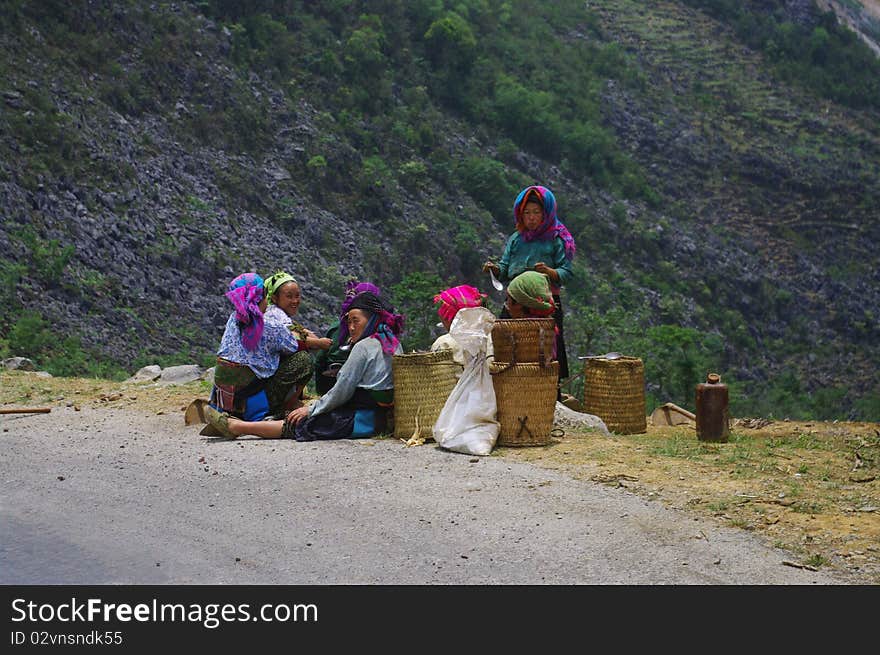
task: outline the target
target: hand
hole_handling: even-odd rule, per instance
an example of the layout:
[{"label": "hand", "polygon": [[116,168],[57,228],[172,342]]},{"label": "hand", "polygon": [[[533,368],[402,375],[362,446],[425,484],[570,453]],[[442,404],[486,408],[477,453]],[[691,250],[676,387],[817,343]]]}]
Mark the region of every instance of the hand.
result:
[{"label": "hand", "polygon": [[329,350],[332,344],[332,340],[326,337],[320,338],[315,337],[315,338],[309,340],[309,348],[324,350]]},{"label": "hand", "polygon": [[287,420],[295,425],[299,424],[304,418],[308,417],[309,413],[309,406],[303,406],[293,410],[287,414]]},{"label": "hand", "polygon": [[534,269],[535,271],[545,275],[553,282],[558,282],[559,278],[558,274],[556,270],[547,266],[544,262],[539,262],[535,264]]},{"label": "hand", "polygon": [[482,266],[482,272],[486,273],[491,269],[497,277],[500,273],[500,270],[498,266],[490,260],[487,260]]},{"label": "hand", "polygon": [[317,339],[319,338],[317,334],[311,330],[306,328],[305,331],[307,337],[313,339]]}]

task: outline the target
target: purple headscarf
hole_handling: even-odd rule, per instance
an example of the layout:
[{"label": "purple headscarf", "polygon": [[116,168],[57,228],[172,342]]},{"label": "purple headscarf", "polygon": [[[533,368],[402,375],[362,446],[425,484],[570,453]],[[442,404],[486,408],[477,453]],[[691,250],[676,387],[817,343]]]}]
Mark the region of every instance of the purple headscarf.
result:
[{"label": "purple headscarf", "polygon": [[263,278],[255,273],[243,273],[230,282],[229,289],[225,294],[235,308],[235,315],[241,329],[241,342],[244,348],[249,351],[256,350],[263,332],[264,322],[263,314],[258,305],[263,300],[265,291]]},{"label": "purple headscarf", "polygon": [[399,344],[398,335],[402,332],[405,320],[403,316],[394,312],[394,308],[386,299],[370,292],[364,292],[354,296],[349,305],[349,309],[360,309],[370,314],[369,320],[361,335],[360,340],[367,338],[375,338],[380,342],[383,352],[387,354],[393,355]]},{"label": "purple headscarf", "polygon": [[[555,197],[550,190],[542,186],[534,185],[523,189],[518,195],[514,203],[513,209],[516,227],[526,242],[534,240],[550,240],[559,237],[563,240],[566,258],[572,260],[576,250],[574,239],[570,233],[557,217],[557,207]],[[536,230],[527,230],[524,225],[522,213],[525,205],[531,198],[543,206],[543,221]]]},{"label": "purple headscarf", "polygon": [[348,341],[349,333],[347,324],[345,317],[354,298],[359,294],[364,292],[368,292],[381,297],[381,290],[375,285],[368,282],[362,282],[352,279],[347,282],[345,296],[341,306],[339,318],[340,327],[338,333],[337,345],[342,346]]}]

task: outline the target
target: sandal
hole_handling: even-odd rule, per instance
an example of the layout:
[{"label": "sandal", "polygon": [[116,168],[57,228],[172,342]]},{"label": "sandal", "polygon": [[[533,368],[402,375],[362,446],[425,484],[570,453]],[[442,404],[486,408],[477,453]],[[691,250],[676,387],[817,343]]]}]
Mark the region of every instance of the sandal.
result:
[{"label": "sandal", "polygon": [[222,436],[233,439],[237,439],[238,435],[232,432],[228,426],[228,422],[229,414],[217,410],[209,404],[204,407],[204,414],[208,424],[199,434],[206,436]]}]

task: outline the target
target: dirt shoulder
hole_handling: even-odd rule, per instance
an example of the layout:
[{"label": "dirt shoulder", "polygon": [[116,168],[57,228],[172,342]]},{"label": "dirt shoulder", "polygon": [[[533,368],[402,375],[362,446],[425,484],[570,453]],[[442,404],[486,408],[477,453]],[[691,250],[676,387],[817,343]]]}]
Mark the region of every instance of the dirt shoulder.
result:
[{"label": "dirt shoulder", "polygon": [[[568,429],[563,437],[544,447],[494,449],[492,457],[536,465],[581,480],[589,480],[614,487],[624,487],[641,497],[711,520],[721,525],[755,533],[796,556],[787,564],[809,570],[831,569],[845,571],[862,584],[880,584],[880,423],[767,421],[754,419],[734,421],[730,442],[722,444],[699,443],[691,427],[649,427],[645,435],[605,435]],[[191,400],[206,397],[208,389],[204,381],[178,386],[124,383],[93,379],[39,377],[37,373],[0,372],[0,409],[49,407],[66,411],[89,408],[128,409],[155,415],[180,415]]]},{"label": "dirt shoulder", "polygon": [[867,584],[880,584],[880,425],[874,423],[847,423],[776,421],[754,429],[746,426],[764,423],[753,419],[749,421],[735,420],[729,443],[717,444],[699,442],[692,427],[648,427],[647,434],[605,436],[589,433],[570,433],[547,448],[499,449],[492,454],[565,472],[575,477],[623,487],[669,506],[714,519],[725,525],[759,533],[776,545],[799,555],[793,565],[816,568],[829,567],[850,571]]}]

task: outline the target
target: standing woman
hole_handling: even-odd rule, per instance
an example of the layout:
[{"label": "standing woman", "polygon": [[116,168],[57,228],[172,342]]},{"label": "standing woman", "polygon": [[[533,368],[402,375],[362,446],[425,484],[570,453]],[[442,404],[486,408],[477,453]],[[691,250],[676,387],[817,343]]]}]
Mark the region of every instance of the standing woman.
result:
[{"label": "standing woman", "polygon": [[365,291],[353,298],[345,318],[348,340],[352,345],[349,356],[339,371],[335,385],[316,404],[301,407],[290,412],[284,420],[249,422],[229,419],[229,430],[238,435],[251,434],[266,438],[286,437],[304,441],[369,437],[385,431],[387,411],[393,404],[393,384],[392,367],[393,355],[401,353],[402,349],[398,336],[403,328],[403,317],[395,313],[390,304],[379,296]]},{"label": "standing woman", "polygon": [[[485,273],[491,269],[502,281],[508,282],[523,272],[532,270],[547,276],[555,309],[553,316],[557,327],[556,346],[560,380],[568,378],[569,372],[563,332],[563,310],[560,297],[561,289],[572,277],[571,265],[576,249],[573,237],[557,216],[557,205],[553,193],[544,186],[534,185],[521,190],[513,205],[516,230],[508,239],[502,257],[497,265],[489,259],[481,268]],[[511,318],[506,306],[501,314],[501,318]]]},{"label": "standing woman", "polygon": [[231,281],[226,295],[235,309],[228,319],[218,351],[213,390],[204,414],[214,431],[228,437],[235,437],[228,429],[228,419],[239,418],[250,421],[260,421],[269,415],[280,416],[297,404],[301,385],[305,382],[302,363],[310,358],[303,342],[299,342],[286,325],[274,319],[266,320],[264,313],[269,303],[263,280],[257,273],[245,273]]}]

